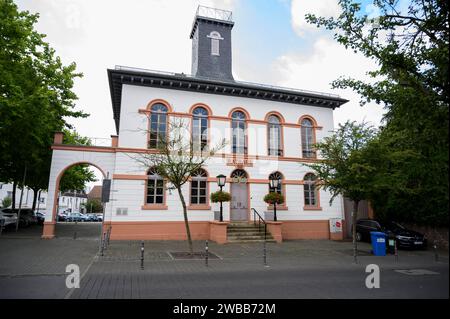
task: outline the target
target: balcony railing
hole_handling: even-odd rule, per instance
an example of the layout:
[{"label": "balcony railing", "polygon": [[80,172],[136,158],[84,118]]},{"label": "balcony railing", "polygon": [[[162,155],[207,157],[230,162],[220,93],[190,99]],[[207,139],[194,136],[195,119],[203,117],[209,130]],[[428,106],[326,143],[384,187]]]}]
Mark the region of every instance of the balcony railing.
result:
[{"label": "balcony railing", "polygon": [[230,11],[213,8],[199,5],[196,12],[196,16],[198,16],[220,20],[232,22],[232,12]]}]

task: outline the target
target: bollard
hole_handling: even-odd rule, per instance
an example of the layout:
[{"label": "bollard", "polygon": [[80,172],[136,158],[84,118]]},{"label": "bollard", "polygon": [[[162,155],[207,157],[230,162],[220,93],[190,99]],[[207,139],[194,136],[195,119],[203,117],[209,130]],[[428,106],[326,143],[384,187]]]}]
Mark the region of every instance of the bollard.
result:
[{"label": "bollard", "polygon": [[394,240],[394,246],[395,260],[397,263],[398,259],[398,253],[397,242],[398,241]]},{"label": "bollard", "polygon": [[435,258],[435,262],[438,262],[439,258],[437,250],[437,245],[436,241],[434,241],[433,246]]},{"label": "bollard", "polygon": [[141,270],[144,270],[144,241],[141,241]]},{"label": "bollard", "polygon": [[267,266],[266,246],[266,241],[264,241],[263,248],[263,257],[264,265]]},{"label": "bollard", "polygon": [[106,233],[104,232],[102,236],[101,247],[101,256],[104,256],[105,242]]},{"label": "bollard", "polygon": [[108,229],[107,244],[109,247],[110,237],[112,228],[111,225]]},{"label": "bollard", "polygon": [[208,240],[206,240],[205,247],[205,265],[208,267],[209,250],[208,245]]}]

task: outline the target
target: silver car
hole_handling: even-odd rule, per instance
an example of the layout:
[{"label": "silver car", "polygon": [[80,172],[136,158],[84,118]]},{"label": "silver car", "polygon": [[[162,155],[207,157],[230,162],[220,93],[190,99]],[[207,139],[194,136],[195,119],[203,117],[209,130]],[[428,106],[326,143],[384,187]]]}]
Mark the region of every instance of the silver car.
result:
[{"label": "silver car", "polygon": [[0,222],[1,225],[2,223],[4,228],[5,227],[11,224],[15,224],[17,221],[17,215],[14,213],[4,211],[4,209],[0,209],[0,220],[2,220],[2,222]]}]

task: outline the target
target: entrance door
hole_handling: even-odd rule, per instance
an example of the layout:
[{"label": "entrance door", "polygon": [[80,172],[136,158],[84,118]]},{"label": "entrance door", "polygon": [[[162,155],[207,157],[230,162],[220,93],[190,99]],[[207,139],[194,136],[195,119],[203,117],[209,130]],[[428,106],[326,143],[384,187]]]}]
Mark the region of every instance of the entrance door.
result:
[{"label": "entrance door", "polygon": [[248,204],[247,183],[231,183],[231,197],[232,195],[231,204],[231,221],[246,221],[248,218]]},{"label": "entrance door", "polygon": [[230,205],[231,209],[230,214],[230,221],[244,221],[248,220],[248,194],[247,179],[247,175],[245,171],[240,169],[236,169],[231,175],[232,180],[231,187],[231,195],[232,197]]}]

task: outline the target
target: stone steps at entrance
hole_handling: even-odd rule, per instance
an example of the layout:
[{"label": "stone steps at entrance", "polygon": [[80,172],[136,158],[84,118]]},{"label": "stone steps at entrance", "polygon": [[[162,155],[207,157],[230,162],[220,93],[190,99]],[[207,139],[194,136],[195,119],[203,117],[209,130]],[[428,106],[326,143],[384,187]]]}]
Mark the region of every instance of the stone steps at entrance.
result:
[{"label": "stone steps at entrance", "polygon": [[[242,242],[242,243],[253,242],[264,242],[264,226],[258,227],[257,224],[250,223],[244,222],[246,223],[232,223],[228,225],[227,230],[227,242],[233,243],[237,243]],[[267,232],[266,239],[267,242],[275,242],[275,241],[270,233],[271,232]]]}]

